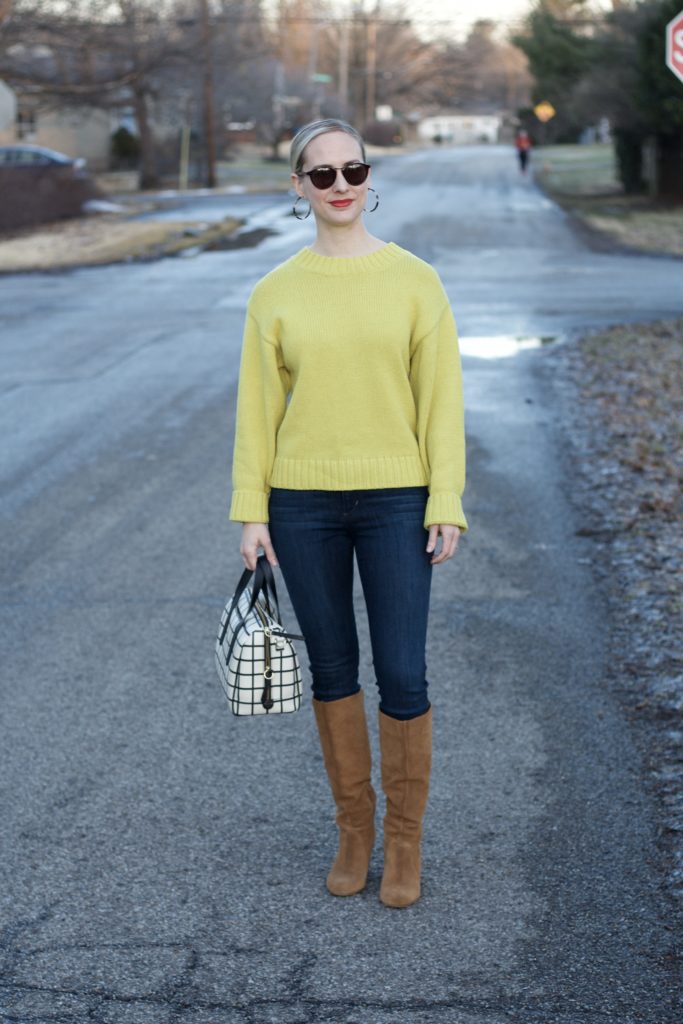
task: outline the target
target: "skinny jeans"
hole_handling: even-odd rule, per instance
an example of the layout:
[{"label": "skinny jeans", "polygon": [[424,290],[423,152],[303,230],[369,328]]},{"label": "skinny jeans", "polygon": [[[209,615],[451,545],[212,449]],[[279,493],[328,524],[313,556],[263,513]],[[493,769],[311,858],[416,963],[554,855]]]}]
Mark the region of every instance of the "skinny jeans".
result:
[{"label": "skinny jeans", "polygon": [[385,714],[402,720],[417,717],[430,709],[425,654],[433,553],[426,551],[428,532],[423,523],[428,494],[427,485],[370,489],[338,490],[271,488],[269,499],[269,532],[287,590],[306,644],[314,698],[330,702],[359,692],[359,647],[353,599],[354,550],[367,610],[375,680],[379,693],[379,707]]}]

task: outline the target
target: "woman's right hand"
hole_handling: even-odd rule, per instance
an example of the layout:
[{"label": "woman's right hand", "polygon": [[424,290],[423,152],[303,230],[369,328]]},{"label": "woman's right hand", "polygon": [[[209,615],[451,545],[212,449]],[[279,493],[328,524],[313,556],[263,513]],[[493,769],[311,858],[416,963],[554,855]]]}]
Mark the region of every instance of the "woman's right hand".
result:
[{"label": "woman's right hand", "polygon": [[258,548],[262,547],[267,559],[272,566],[277,566],[278,562],[272,546],[269,530],[266,523],[244,523],[242,533],[240,548],[240,553],[246,568],[255,571],[258,555]]}]

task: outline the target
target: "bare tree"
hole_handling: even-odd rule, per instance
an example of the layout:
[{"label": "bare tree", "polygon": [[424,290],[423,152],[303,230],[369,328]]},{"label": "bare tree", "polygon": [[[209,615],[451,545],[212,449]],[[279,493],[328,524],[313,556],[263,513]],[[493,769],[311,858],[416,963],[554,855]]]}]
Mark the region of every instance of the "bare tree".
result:
[{"label": "bare tree", "polygon": [[0,0],[0,26],[9,16],[11,11],[12,5],[12,0]]},{"label": "bare tree", "polygon": [[[40,109],[85,105],[114,111],[132,109],[140,142],[140,186],[155,187],[159,180],[159,141],[154,127],[164,123],[167,137],[192,108],[197,115],[200,136],[210,145],[215,133],[220,137],[224,119],[224,104],[219,100],[214,111],[214,92],[231,84],[235,90],[239,69],[263,52],[264,43],[260,33],[260,5],[257,0],[221,0],[220,6],[209,8],[207,0],[89,0],[69,0],[69,4],[56,10],[50,0],[16,0],[12,17],[6,22],[0,40],[0,75],[24,93]],[[216,68],[208,80],[205,68],[212,60]]]}]

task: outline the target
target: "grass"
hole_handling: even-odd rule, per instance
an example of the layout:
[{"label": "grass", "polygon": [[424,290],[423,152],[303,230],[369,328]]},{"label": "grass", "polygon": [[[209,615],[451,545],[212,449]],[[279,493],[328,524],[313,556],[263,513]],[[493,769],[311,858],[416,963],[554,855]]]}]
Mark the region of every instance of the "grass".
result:
[{"label": "grass", "polygon": [[[268,157],[270,152],[269,147],[249,145],[243,145],[236,151],[233,159],[218,160],[215,167],[216,177],[216,189],[219,193],[222,188],[238,187],[246,192],[286,192],[290,187],[288,160],[271,161]],[[134,193],[139,193],[137,172],[133,171],[98,172],[95,176],[98,185],[105,193],[123,195]],[[159,189],[175,189],[179,187],[177,173],[165,175],[159,184]],[[191,189],[204,187],[202,182],[193,181],[188,187]]]},{"label": "grass", "polygon": [[49,224],[15,233],[0,239],[0,272],[6,273],[65,268],[88,265],[99,265],[175,254],[187,248],[206,245],[226,237],[234,232],[241,222],[231,217],[209,226],[198,226],[196,221],[137,221],[106,215],[97,215]]},{"label": "grass", "polygon": [[622,245],[641,251],[683,256],[683,206],[675,206],[659,202],[647,195],[626,196],[618,179],[613,147],[610,143],[539,147],[532,157],[536,180],[551,198],[583,220],[586,224]]},{"label": "grass", "polygon": [[548,191],[568,196],[594,195],[600,193],[611,195],[620,194],[622,190],[618,180],[613,148],[610,143],[584,145],[563,145],[543,147],[538,149],[532,158],[536,167],[536,177]]}]

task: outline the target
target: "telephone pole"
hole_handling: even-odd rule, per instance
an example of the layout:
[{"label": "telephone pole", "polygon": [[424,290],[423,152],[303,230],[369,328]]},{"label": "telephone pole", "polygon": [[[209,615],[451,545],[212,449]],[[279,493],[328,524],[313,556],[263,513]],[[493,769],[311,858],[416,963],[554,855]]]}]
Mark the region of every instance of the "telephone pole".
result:
[{"label": "telephone pole", "polygon": [[213,55],[208,0],[199,0],[199,6],[202,31],[202,43],[204,64],[203,87],[203,103],[206,158],[206,187],[214,188],[216,184],[215,162],[216,164],[214,123]]},{"label": "telephone pole", "polygon": [[377,0],[374,11],[368,15],[367,26],[366,76],[366,99],[365,122],[366,126],[375,119],[376,92],[376,55],[377,33],[377,17],[379,13],[379,0]]},{"label": "telephone pole", "polygon": [[351,22],[350,17],[344,17],[341,22],[340,27],[339,58],[338,81],[338,92],[341,115],[344,118],[348,118],[349,95],[349,57]]}]

